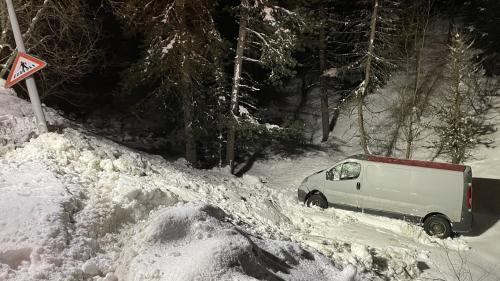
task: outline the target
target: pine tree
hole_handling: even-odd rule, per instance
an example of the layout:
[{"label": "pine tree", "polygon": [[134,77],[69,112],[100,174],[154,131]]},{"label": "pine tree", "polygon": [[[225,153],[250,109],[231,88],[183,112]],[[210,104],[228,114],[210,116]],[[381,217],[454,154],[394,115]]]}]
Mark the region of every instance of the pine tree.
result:
[{"label": "pine tree", "polygon": [[498,63],[500,56],[500,52],[498,48],[500,44],[500,34],[498,31],[498,27],[500,24],[500,18],[497,13],[500,9],[500,1],[494,0],[473,0],[464,2],[463,10],[465,10],[465,16],[464,21],[467,26],[467,28],[474,37],[477,47],[481,49],[481,60],[483,61],[483,65],[488,75],[500,75],[500,67]]},{"label": "pine tree", "polygon": [[[245,64],[250,63],[268,72],[268,82],[275,82],[285,76],[291,75],[296,62],[292,55],[296,41],[294,30],[299,25],[295,14],[281,6],[274,5],[273,1],[247,0],[241,0],[239,7],[239,31],[234,62],[234,69],[230,103],[230,116],[226,149],[226,161],[233,171],[234,166],[237,128],[242,125],[242,115],[250,117],[247,111],[240,113],[240,105],[243,95],[242,88],[253,92],[259,90],[258,85],[252,84],[251,77],[247,72],[247,80],[241,79],[245,73]],[[256,119],[250,118],[254,123]]]},{"label": "pine tree", "polygon": [[483,94],[482,79],[484,79],[484,71],[474,60],[475,55],[470,42],[461,32],[454,31],[450,39],[449,54],[447,59],[446,88],[444,92],[440,103],[435,106],[436,113],[439,124],[435,126],[435,130],[439,139],[438,147],[442,147],[441,153],[450,157],[453,163],[461,163],[468,157],[470,152],[479,142],[481,136],[484,132],[485,121],[484,116],[488,103]]},{"label": "pine tree", "polygon": [[200,108],[201,100],[212,100],[203,97],[207,95],[215,95],[219,88],[221,68],[220,58],[223,50],[223,42],[215,26],[213,15],[215,11],[215,1],[210,0],[194,1],[181,0],[159,1],[152,1],[145,5],[143,1],[135,0],[128,1],[113,1],[112,5],[116,14],[123,19],[131,31],[144,34],[144,57],[129,69],[127,77],[122,86],[124,92],[131,92],[139,87],[151,88],[151,94],[144,96],[142,100],[151,98],[168,99],[174,95],[179,97],[182,113],[186,159],[193,164],[197,165],[197,140],[203,127],[199,125],[204,119],[199,119],[206,108]]}]

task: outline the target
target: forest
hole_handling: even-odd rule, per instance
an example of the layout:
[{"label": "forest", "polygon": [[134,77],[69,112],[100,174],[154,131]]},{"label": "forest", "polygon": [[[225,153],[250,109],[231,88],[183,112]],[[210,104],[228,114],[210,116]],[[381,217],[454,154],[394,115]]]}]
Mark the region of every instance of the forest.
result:
[{"label": "forest", "polygon": [[[305,99],[311,95],[318,95],[319,104],[312,114],[321,121],[321,141],[330,140],[340,111],[352,107],[352,118],[357,124],[357,141],[365,153],[392,156],[398,149],[400,157],[413,159],[414,143],[420,139],[423,130],[432,130],[435,137],[431,145],[436,154],[454,163],[463,163],[476,145],[488,143],[483,137],[491,130],[484,114],[491,106],[489,99],[498,90],[494,78],[500,71],[500,35],[498,31],[500,2],[493,0],[454,1],[424,0],[280,0],[198,0],[141,1],[137,0],[14,0],[28,53],[45,60],[49,66],[36,77],[43,102],[75,120],[99,119],[100,127],[110,126],[110,116],[118,116],[120,133],[130,137],[167,140],[148,150],[168,157],[182,156],[195,167],[202,168],[228,165],[232,169],[267,150],[272,154],[289,153],[312,145],[303,133],[308,125],[302,119],[300,104],[295,108],[286,105],[290,90]],[[390,109],[392,129],[383,140],[377,139],[367,128],[365,117],[371,106],[369,97],[378,93],[396,74],[402,82],[398,89],[398,101]],[[6,77],[15,55],[15,45],[3,0],[0,12],[0,46],[1,78]],[[445,40],[435,47],[435,28],[444,30]],[[24,85],[14,86],[18,94],[27,96]],[[441,50],[430,57],[428,49]]]}]

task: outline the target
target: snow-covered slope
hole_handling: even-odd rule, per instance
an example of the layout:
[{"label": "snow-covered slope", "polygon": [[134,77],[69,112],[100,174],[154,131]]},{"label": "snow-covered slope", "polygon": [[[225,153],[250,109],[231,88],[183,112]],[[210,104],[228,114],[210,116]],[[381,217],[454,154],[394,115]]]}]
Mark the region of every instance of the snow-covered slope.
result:
[{"label": "snow-covered slope", "polygon": [[257,279],[278,280],[378,280],[373,273],[359,271],[353,266],[332,263],[330,258],[290,240],[290,220],[282,212],[271,191],[256,177],[234,178],[224,170],[206,171],[193,170],[183,162],[170,163],[161,158],[131,150],[104,139],[71,129],[66,129],[61,133],[48,133],[32,139],[27,143],[18,143],[16,148],[8,146],[0,161],[0,280],[253,280]]},{"label": "snow-covered slope", "polygon": [[[21,99],[17,98],[14,92],[0,87],[0,145],[4,146],[9,145],[17,145],[25,142],[37,134],[35,119],[32,107],[30,103]],[[69,122],[61,117],[56,111],[50,108],[44,107],[46,119],[49,125],[57,127],[62,126],[64,123],[69,124]]]},{"label": "snow-covered slope", "polygon": [[[483,280],[498,280],[500,249],[489,245],[498,238],[500,226],[489,213],[485,213],[487,224],[478,235],[441,241],[428,237],[418,226],[401,221],[333,209],[322,210],[303,206],[296,201],[296,187],[304,177],[359,149],[356,141],[332,142],[315,151],[288,158],[278,157],[256,163],[250,174],[237,179],[223,169],[204,171],[191,169],[182,161],[173,162],[126,148],[108,140],[69,128],[59,133],[49,133],[16,146],[3,146],[5,150],[0,159],[0,280],[249,280],[253,278],[271,280],[372,280],[435,279],[454,280],[457,267],[466,275],[469,269],[474,280],[487,273]],[[339,121],[339,127],[352,132],[351,120],[347,112]],[[486,152],[481,165],[488,166],[496,147]]]}]

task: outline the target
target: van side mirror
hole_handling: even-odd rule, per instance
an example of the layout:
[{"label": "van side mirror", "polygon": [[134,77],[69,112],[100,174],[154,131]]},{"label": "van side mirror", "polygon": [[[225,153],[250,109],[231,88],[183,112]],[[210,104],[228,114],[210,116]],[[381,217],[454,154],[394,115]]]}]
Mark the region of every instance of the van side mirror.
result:
[{"label": "van side mirror", "polygon": [[339,180],[338,173],[337,175],[335,174],[333,169],[326,172],[326,180],[333,181],[337,181]]},{"label": "van side mirror", "polygon": [[326,180],[333,180],[333,174],[331,170],[329,171],[327,171],[326,174]]}]

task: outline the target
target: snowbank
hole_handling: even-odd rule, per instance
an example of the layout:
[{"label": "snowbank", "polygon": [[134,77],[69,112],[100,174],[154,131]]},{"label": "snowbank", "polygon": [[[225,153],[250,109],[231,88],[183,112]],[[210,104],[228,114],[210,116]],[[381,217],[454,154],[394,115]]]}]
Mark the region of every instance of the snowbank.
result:
[{"label": "snowbank", "polygon": [[[443,241],[430,238],[417,226],[401,221],[333,209],[306,208],[296,202],[296,188],[304,176],[333,162],[330,151],[319,151],[296,158],[276,158],[256,165],[251,174],[236,179],[224,170],[192,170],[184,161],[168,162],[161,158],[131,150],[108,140],[71,129],[63,129],[61,134],[51,133],[42,135],[15,149],[9,149],[0,160],[0,191],[7,196],[0,196],[0,280],[140,280],[251,280],[255,278],[273,280],[378,280],[373,271],[384,279],[399,280],[419,278],[426,267],[447,268],[446,261],[436,259],[436,254],[444,254],[443,249],[468,254],[470,246],[464,238]],[[489,231],[488,237],[497,235],[498,231]]]},{"label": "snowbank", "polygon": [[[48,133],[33,139],[22,147],[7,153],[2,161],[2,170],[11,174],[11,178],[2,173],[2,189],[10,190],[14,195],[1,198],[3,208],[0,222],[15,230],[0,232],[0,247],[2,251],[0,277],[9,280],[30,280],[34,279],[65,280],[149,280],[251,280],[257,278],[284,280],[356,280],[370,277],[369,273],[359,273],[352,267],[346,267],[344,272],[327,258],[312,250],[306,250],[295,243],[258,238],[231,223],[258,223],[261,231],[270,236],[271,225],[280,225],[287,222],[273,204],[261,204],[264,200],[259,196],[256,200],[262,207],[256,209],[256,220],[252,220],[244,204],[226,215],[221,209],[205,204],[179,204],[181,198],[216,203],[230,211],[236,200],[242,203],[243,195],[249,202],[255,196],[248,191],[236,194],[228,191],[233,187],[242,190],[241,181],[228,177],[216,180],[221,175],[207,172],[197,176],[185,172],[188,168],[182,164],[170,164],[159,158],[138,153],[110,142],[88,136],[68,128],[63,134]],[[6,214],[15,208],[3,200],[17,200],[14,196],[28,196],[31,203],[21,207],[18,217],[10,217]],[[8,238],[18,232],[26,233],[28,245]],[[245,178],[253,190],[257,186],[263,188],[262,183],[254,178]],[[23,175],[22,170],[30,171],[31,177],[24,177],[31,185],[24,184],[17,177]],[[31,227],[37,219],[54,218],[36,228]],[[19,224],[17,220],[29,220],[29,225]],[[52,202],[46,197],[53,193],[57,194]]]},{"label": "snowbank", "polygon": [[[50,271],[56,266],[62,264],[62,258],[59,256],[65,247],[69,234],[69,223],[71,211],[70,197],[63,185],[55,176],[36,163],[29,163],[17,165],[11,165],[0,162],[0,280],[8,280],[15,275],[19,274],[31,276],[35,278],[42,278],[47,277]],[[14,270],[20,271],[14,275]]]},{"label": "snowbank", "polygon": [[[0,146],[13,145],[19,145],[27,141],[38,134],[38,132],[32,107],[30,103],[16,97],[14,91],[5,89],[0,86]],[[54,126],[61,126],[69,123],[55,111],[49,108],[44,107],[45,116],[49,125]]]},{"label": "snowbank", "polygon": [[[160,158],[135,151],[105,140],[68,128],[59,133],[47,133],[31,139],[28,143],[9,148],[1,157],[0,168],[0,269],[0,280],[152,280],[253,280],[259,278],[274,280],[357,280],[374,278],[370,272],[359,272],[354,266],[336,265],[328,258],[313,250],[308,250],[296,243],[278,240],[285,238],[290,226],[290,219],[283,214],[277,198],[270,197],[271,191],[256,177],[237,179],[221,170],[203,171],[192,170],[182,161],[170,163]],[[30,105],[10,95],[3,95],[3,100],[10,102],[2,104],[28,110]],[[19,115],[20,110],[7,111],[1,110],[8,119],[29,118],[29,113]],[[34,132],[28,121],[22,126],[10,126],[8,130]],[[20,137],[8,141],[21,142]],[[184,204],[185,200],[199,203]]]},{"label": "snowbank", "polygon": [[160,210],[152,215],[152,219],[144,223],[142,227],[135,228],[140,231],[129,237],[130,241],[118,259],[115,274],[119,280],[129,281],[152,280],[256,280],[354,280],[357,271],[348,268],[343,272],[334,267],[328,259],[313,252],[308,252],[294,243],[259,239],[248,235],[240,229],[228,223],[223,221],[226,216],[222,210],[208,205],[187,204]]}]

